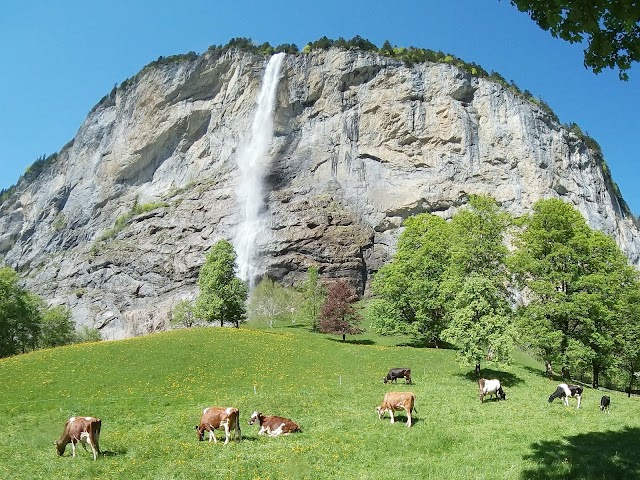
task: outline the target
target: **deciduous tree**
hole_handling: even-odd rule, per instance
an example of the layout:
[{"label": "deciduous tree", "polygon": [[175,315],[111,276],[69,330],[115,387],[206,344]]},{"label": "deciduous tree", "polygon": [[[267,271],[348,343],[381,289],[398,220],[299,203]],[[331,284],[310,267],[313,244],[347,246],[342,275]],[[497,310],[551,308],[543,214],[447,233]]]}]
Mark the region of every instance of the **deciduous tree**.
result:
[{"label": "deciduous tree", "polygon": [[437,345],[444,325],[445,307],[441,286],[444,274],[450,263],[450,225],[442,218],[429,214],[421,214],[408,218],[404,223],[404,230],[399,239],[396,253],[392,261],[382,267],[374,277],[372,289],[377,298],[370,308],[368,315],[372,316],[372,327],[381,334],[405,333],[420,336],[424,336]]},{"label": "deciduous tree", "polygon": [[589,1],[575,0],[550,1],[546,0],[511,0],[511,4],[516,6],[520,11],[528,12],[533,20],[543,29],[549,31],[554,37],[558,37],[571,43],[578,43],[586,41],[588,45],[584,54],[584,65],[597,73],[601,72],[604,68],[618,69],[620,79],[628,80],[627,72],[631,67],[632,63],[640,61],[640,3],[636,1],[622,0],[593,0]]},{"label": "deciduous tree", "polygon": [[463,282],[461,289],[455,296],[449,314],[450,320],[447,327],[442,334],[444,339],[458,346],[458,356],[462,363],[469,364],[475,364],[478,372],[482,361],[488,359],[499,362],[509,362],[514,345],[514,336],[511,310],[502,290],[490,278],[475,274],[467,277]]},{"label": "deciduous tree", "polygon": [[297,294],[293,290],[283,286],[269,278],[264,278],[260,282],[250,294],[249,307],[249,315],[251,319],[255,319],[259,321],[265,321],[272,328],[277,320],[288,320],[295,324],[294,315],[297,302]]},{"label": "deciduous tree", "polygon": [[346,341],[346,334],[355,334],[362,333],[362,329],[358,326],[361,322],[361,317],[352,304],[358,299],[355,291],[345,280],[339,280],[332,283],[328,292],[327,298],[321,309],[320,318],[320,331],[323,333],[342,335],[342,341]]},{"label": "deciduous tree", "polygon": [[7,356],[26,351],[36,347],[40,329],[41,316],[40,311],[41,303],[40,299],[18,285],[18,274],[10,267],[0,267],[0,357]]},{"label": "deciduous tree", "polygon": [[307,277],[300,290],[302,297],[301,308],[302,318],[310,324],[315,331],[319,330],[319,316],[321,307],[325,300],[326,296],[325,288],[320,280],[319,271],[316,266],[310,266],[307,271]]},{"label": "deciduous tree", "polygon": [[625,292],[637,282],[637,272],[628,265],[628,261],[611,238],[604,234],[590,229],[578,211],[570,205],[557,199],[537,201],[530,217],[525,220],[522,232],[514,239],[517,249],[512,258],[511,267],[517,281],[527,297],[527,305],[522,309],[520,322],[532,347],[548,357],[543,360],[568,363],[573,371],[591,368],[593,387],[598,387],[600,371],[614,363],[617,339],[626,327],[619,314]]},{"label": "deciduous tree", "polygon": [[176,303],[172,310],[171,323],[189,328],[195,324],[195,309],[194,305],[192,301],[186,299],[182,299]]},{"label": "deciduous tree", "polygon": [[46,309],[42,317],[41,330],[38,341],[39,346],[47,348],[60,346],[74,343],[77,339],[75,328],[75,323],[72,319],[71,309],[63,305],[59,305]]},{"label": "deciduous tree", "polygon": [[195,304],[195,312],[197,317],[209,322],[219,321],[221,326],[229,322],[233,323],[237,328],[246,318],[246,301],[248,293],[246,284],[235,275],[235,267],[236,255],[232,246],[227,240],[219,240],[211,249],[199,273],[198,284],[200,291]]}]

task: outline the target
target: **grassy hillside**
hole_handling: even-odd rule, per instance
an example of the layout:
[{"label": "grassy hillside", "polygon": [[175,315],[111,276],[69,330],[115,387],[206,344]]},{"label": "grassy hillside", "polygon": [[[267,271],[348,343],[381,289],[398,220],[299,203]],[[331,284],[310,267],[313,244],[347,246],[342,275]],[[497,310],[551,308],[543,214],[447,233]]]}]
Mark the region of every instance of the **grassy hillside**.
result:
[{"label": "grassy hillside", "polygon": [[[639,403],[620,394],[612,394],[611,415],[602,414],[598,408],[601,393],[587,389],[581,410],[546,401],[558,382],[545,379],[537,365],[524,359],[500,372],[484,370],[485,376],[498,376],[506,386],[507,402],[479,402],[474,375],[455,364],[453,351],[378,345],[372,337],[349,345],[296,328],[265,330],[207,328],[178,331],[123,341],[69,346],[0,360],[0,478],[202,479],[207,478],[271,479],[290,478],[381,479],[404,478],[639,478],[640,462],[636,450],[640,440]],[[103,419],[101,445],[104,455],[96,462],[80,447],[77,459],[70,458],[70,445],[62,458],[56,456],[52,442],[58,437],[67,418],[74,415],[96,415]],[[226,446],[197,442],[194,428],[204,407],[214,405],[239,407],[244,441]],[[388,390],[411,390],[417,394],[417,412],[414,427],[406,429],[404,416],[394,425],[378,420],[374,408]],[[246,425],[252,410],[289,417],[299,423],[304,433],[278,438],[257,437],[257,427]],[[385,386],[381,380],[389,367],[411,366],[416,385]]]}]

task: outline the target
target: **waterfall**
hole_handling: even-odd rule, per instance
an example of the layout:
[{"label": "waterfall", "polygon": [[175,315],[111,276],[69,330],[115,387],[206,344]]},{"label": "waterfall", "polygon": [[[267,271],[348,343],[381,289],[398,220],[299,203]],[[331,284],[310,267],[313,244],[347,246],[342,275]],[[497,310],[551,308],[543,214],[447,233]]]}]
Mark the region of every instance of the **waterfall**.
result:
[{"label": "waterfall", "polygon": [[243,218],[238,228],[233,242],[236,250],[239,276],[242,280],[249,282],[250,288],[257,274],[256,257],[256,241],[267,232],[261,214],[263,210],[263,183],[264,175],[268,161],[268,152],[273,136],[273,113],[281,66],[285,53],[279,53],[271,57],[266,67],[257,101],[256,108],[249,132],[240,143],[236,159],[240,173],[240,177],[237,187],[237,193]]}]

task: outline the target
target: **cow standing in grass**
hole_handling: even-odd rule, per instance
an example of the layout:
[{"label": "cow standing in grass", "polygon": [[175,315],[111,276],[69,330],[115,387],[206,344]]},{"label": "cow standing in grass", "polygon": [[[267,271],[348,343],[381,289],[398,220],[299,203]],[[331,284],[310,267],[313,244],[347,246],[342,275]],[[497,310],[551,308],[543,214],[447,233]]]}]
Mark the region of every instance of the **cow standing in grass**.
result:
[{"label": "cow standing in grass", "polygon": [[551,394],[548,400],[549,403],[553,402],[554,399],[558,398],[562,398],[564,405],[568,406],[569,402],[568,401],[569,398],[577,398],[577,408],[580,408],[581,401],[581,397],[583,392],[583,387],[575,385],[569,385],[562,383],[564,384],[559,384],[555,392]]},{"label": "cow standing in grass", "polygon": [[479,394],[481,403],[483,403],[484,397],[488,395],[492,397],[495,395],[497,400],[506,400],[506,394],[503,389],[498,379],[493,379],[489,380],[482,378],[478,381],[479,389]]},{"label": "cow standing in grass", "polygon": [[209,431],[209,443],[213,440],[216,444],[215,429],[223,429],[225,433],[225,440],[224,445],[227,445],[233,431],[235,439],[240,442],[241,438],[241,433],[239,425],[239,409],[231,407],[208,407],[203,410],[200,422],[195,428],[199,442],[203,440],[205,431]]},{"label": "cow standing in grass", "polygon": [[72,447],[72,456],[76,457],[76,443],[81,442],[86,451],[86,444],[89,444],[92,450],[94,462],[100,453],[99,444],[99,438],[101,427],[101,419],[93,417],[71,417],[66,423],[61,437],[54,443],[59,456],[63,456],[67,444],[71,443]]},{"label": "cow standing in grass", "polygon": [[380,406],[376,407],[376,410],[380,419],[382,418],[385,412],[388,412],[390,416],[390,423],[394,423],[395,420],[393,410],[405,410],[407,417],[407,426],[411,428],[412,422],[412,413],[415,409],[415,395],[411,392],[389,392],[386,393]]},{"label": "cow standing in grass", "polygon": [[397,378],[404,378],[406,384],[412,384],[411,375],[411,370],[408,368],[392,368],[383,379],[383,383],[389,383],[387,382],[397,383]]}]

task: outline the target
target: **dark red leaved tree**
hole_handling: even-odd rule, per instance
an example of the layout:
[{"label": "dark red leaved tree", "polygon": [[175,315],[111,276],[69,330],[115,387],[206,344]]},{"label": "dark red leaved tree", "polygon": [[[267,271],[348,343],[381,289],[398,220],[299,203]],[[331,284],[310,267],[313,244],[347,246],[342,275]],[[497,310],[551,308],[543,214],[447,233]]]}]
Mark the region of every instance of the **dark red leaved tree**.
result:
[{"label": "dark red leaved tree", "polygon": [[330,285],[326,300],[321,308],[320,317],[320,332],[341,335],[344,343],[346,334],[355,334],[362,333],[363,330],[358,326],[363,320],[352,304],[358,299],[355,291],[345,280],[339,280]]}]

